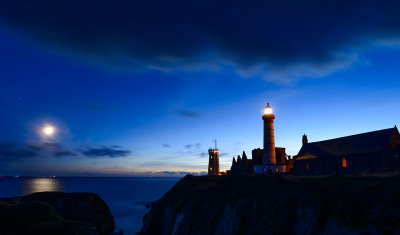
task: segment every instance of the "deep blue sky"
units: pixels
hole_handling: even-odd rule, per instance
[[[0,175],[172,175],[205,171],[208,163],[207,151],[216,137],[221,154],[220,162],[222,171],[229,168],[233,157],[245,150],[249,157],[253,148],[262,147],[262,126],[261,111],[268,101],[272,104],[276,116],[275,125],[276,145],[287,148],[287,154],[295,155],[300,147],[302,134],[307,133],[310,142],[391,127],[400,123],[400,4],[395,1],[279,1],[199,1],[195,2],[181,1],[28,1],[15,0],[0,4],[0,102],[2,109],[0,117]],[[47,124],[56,126],[56,135],[51,138],[43,136],[40,129]]]

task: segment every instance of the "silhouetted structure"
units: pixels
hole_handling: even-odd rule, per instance
[[[208,151],[209,155],[208,174],[209,175],[219,175],[219,150],[215,147],[214,149],[210,148]]]
[[[316,142],[308,143],[307,136],[303,135],[303,145],[295,159],[294,164],[294,171],[296,175],[310,175],[333,174],[341,174],[396,167],[400,167],[400,135],[396,126],[393,128],[385,129],[371,132],[353,135],[339,138]]]
[[[237,162],[233,157],[231,169],[230,173],[233,174],[251,174],[253,170],[253,162],[251,159],[247,159],[247,155],[246,155],[245,151],[243,151],[242,156],[241,158],[239,154],[237,157]]]

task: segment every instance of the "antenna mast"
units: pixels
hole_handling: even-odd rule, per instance
[[[213,149],[217,149],[217,140],[216,139],[212,140],[215,142],[215,148]]]

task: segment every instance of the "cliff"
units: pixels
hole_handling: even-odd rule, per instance
[[[114,219],[107,205],[97,194],[91,193],[73,193],[51,192],[43,192],[41,193],[36,193],[21,197],[9,198],[4,198],[0,199],[0,234],[110,234],[115,230]]]
[[[187,176],[181,180],[161,198],[152,204],[151,209],[145,216],[140,234],[367,234],[400,234],[400,175],[383,177],[379,176],[363,176],[359,175],[347,176],[314,177],[266,176],[244,176],[205,176],[199,177]]]

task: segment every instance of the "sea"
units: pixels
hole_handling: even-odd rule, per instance
[[[76,192],[87,192],[96,193],[107,203],[110,208],[111,212],[115,219],[116,227],[116,231],[123,230],[124,234],[134,234],[140,230],[142,225],[142,218],[148,210],[145,206],[148,202],[156,201],[166,193],[180,178],[160,177],[20,177],[6,177],[4,176],[0,178],[0,198],[22,196],[36,192],[51,191]]]

